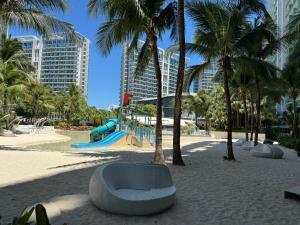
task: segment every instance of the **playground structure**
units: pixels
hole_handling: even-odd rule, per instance
[[[90,142],[73,144],[71,146],[72,148],[83,149],[95,148],[114,147],[130,145],[141,147],[149,147],[154,144],[154,130],[149,128],[143,127],[136,127],[130,123],[126,123],[120,124],[120,120],[115,118],[108,118],[105,125],[100,126],[91,130],[90,137]]]
[[[124,94],[123,105],[119,111],[119,118],[106,118],[106,124],[95,128],[91,130],[90,137],[90,142],[86,143],[82,143],[72,144],[71,147],[80,149],[97,148],[102,148],[110,146],[113,147],[118,146],[131,145],[141,147],[149,147],[155,144],[155,136],[154,129],[140,124],[138,120],[134,120],[133,110],[129,106],[132,96],[129,92]],[[131,119],[126,118],[123,114],[123,110],[125,113],[131,111]]]

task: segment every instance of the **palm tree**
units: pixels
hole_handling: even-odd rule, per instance
[[[12,109],[10,104],[15,101],[18,94],[22,94],[25,89],[27,81],[31,79],[31,75],[34,69],[28,59],[25,55],[22,48],[22,44],[15,39],[7,38],[3,35],[0,44],[0,83],[1,87],[4,113],[9,114]],[[9,118],[7,118],[6,123],[8,128]]]
[[[86,103],[84,98],[79,87],[75,84],[71,84],[69,87],[69,89],[68,93],[66,97],[67,102],[66,103],[66,116],[68,120],[74,120],[76,116],[77,112],[79,115],[83,110],[84,106],[85,108]]]
[[[281,39],[277,39],[277,28],[273,21],[269,18],[263,18],[265,19],[257,18],[253,24],[253,26],[249,27],[249,32],[254,34],[256,37],[249,37],[252,39],[253,43],[245,45],[244,49],[247,59],[240,61],[240,66],[246,68],[245,71],[253,75],[254,82],[256,89],[256,117],[255,136],[254,140],[256,146],[258,143],[258,135],[260,127],[261,121],[261,102],[263,95],[263,90],[264,84],[268,86],[271,79],[275,79],[279,70],[277,67],[267,61],[280,47]],[[256,61],[259,60],[259,63]]]
[[[197,125],[198,117],[200,116],[202,109],[202,103],[200,99],[196,96],[190,95],[183,101],[183,103],[182,107],[184,111],[186,111],[190,116],[190,114],[194,114],[195,116],[196,125]]]
[[[9,25],[16,25],[24,29],[33,29],[46,36],[48,36],[52,32],[67,32],[71,37],[75,37],[73,26],[54,17],[46,14],[45,12],[58,11],[65,12],[68,6],[66,0],[2,0],[0,8],[0,28],[1,34],[8,36],[9,32]]]
[[[181,155],[180,144],[180,138],[181,130],[180,132],[181,124],[181,112],[183,84],[184,80],[185,66],[185,57],[186,53],[185,44],[185,21],[184,4],[184,0],[178,0],[178,25],[179,47],[179,56],[178,73],[177,77],[175,97],[174,112],[173,145],[173,165],[184,165],[184,162]]]
[[[292,100],[293,116],[293,127],[292,131],[293,131],[292,135],[294,136],[298,136],[299,135],[298,122],[297,108],[296,101],[300,93],[300,78],[299,80],[300,72],[300,66],[299,62],[294,62],[291,57],[289,62],[285,67],[282,73],[280,81],[283,86],[286,90],[288,95]]]
[[[46,114],[52,110],[56,109],[55,108],[53,101],[53,93],[51,92],[51,88],[45,85],[40,83],[37,81],[31,81],[27,86],[27,90],[25,96],[25,100],[26,104],[31,112],[31,116],[34,120],[38,118],[43,114],[47,115]]]
[[[244,55],[244,48],[250,44],[249,40],[254,40],[258,31],[254,30],[249,31],[248,27],[251,22],[248,18],[255,13],[260,12],[266,14],[266,10],[261,1],[252,1],[244,0],[242,1],[234,1],[234,3],[222,4],[206,2],[191,1],[187,6],[189,14],[195,22],[196,26],[194,42],[186,45],[188,51],[202,55],[206,61],[204,64],[198,65],[191,67],[191,71],[187,83],[190,84],[195,76],[199,74],[211,61],[217,59],[219,63],[219,70],[222,75],[224,85],[227,113],[227,155],[223,158],[230,160],[235,160],[232,145],[232,129],[233,125],[232,118],[231,96],[229,86],[229,81],[234,69],[234,65],[243,62],[250,64],[259,63],[259,64],[263,63],[259,60],[249,58]]]
[[[122,1],[114,0],[89,0],[89,13],[96,16],[102,13],[106,16],[107,20],[98,30],[98,38],[97,43],[103,54],[107,55],[113,46],[130,40],[129,52],[138,49],[138,42],[140,38],[145,37],[145,42],[139,52],[138,61],[136,71],[136,75],[139,75],[143,73],[149,62],[150,57],[152,57],[155,69],[157,88],[157,96],[156,135],[155,151],[154,162],[164,162],[164,156],[162,148],[162,76],[159,58],[157,43],[158,38],[161,38],[166,29],[172,28],[170,37],[173,38],[176,36],[176,22],[174,1],[168,4],[167,5],[165,0],[154,0],[150,1],[146,0],[126,0]]]
[[[189,114],[193,113],[195,114],[196,126],[197,124],[197,120],[199,116],[203,116],[205,119],[205,129],[208,130],[208,122],[209,118],[208,113],[211,103],[210,105],[210,98],[209,94],[204,91],[199,91],[195,96],[191,95],[189,95],[185,101],[183,103],[183,109],[189,113]]]
[[[249,115],[247,103],[248,102],[248,98],[250,95],[251,89],[253,85],[253,80],[251,75],[247,75],[243,73],[239,73],[241,72],[237,69],[235,73],[234,74],[231,85],[233,88],[237,89],[237,94],[239,95],[242,102],[244,114],[245,134],[245,138],[247,142],[249,139]]]
[[[227,123],[226,106],[225,102],[224,101],[224,87],[220,84],[221,85],[217,85],[210,93],[210,99],[209,104],[210,102],[210,107],[208,108],[208,112],[207,114],[210,120],[214,127],[223,128],[225,128],[225,124]]]

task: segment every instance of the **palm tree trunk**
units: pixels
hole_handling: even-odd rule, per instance
[[[237,119],[236,117],[237,121],[237,125],[236,123],[237,128],[240,128],[240,122],[239,124],[240,120],[239,115],[239,110],[237,110],[237,115],[236,113],[237,117],[236,115]]]
[[[242,94],[243,105],[245,114],[245,137],[247,142],[249,139],[249,133],[248,128],[249,130],[248,125],[249,127],[248,122],[248,112],[246,99],[246,95],[244,94]]]
[[[8,93],[7,88],[4,89],[3,104],[4,112],[4,116],[8,114],[10,114],[9,104],[8,97]],[[10,120],[9,115],[5,120],[5,126],[8,131],[9,128],[9,118]]]
[[[251,118],[250,119],[250,131],[251,133],[250,140],[253,141],[254,123],[254,106],[253,97],[251,93],[250,100],[251,104],[250,109]]]
[[[232,117],[232,111],[230,94],[229,85],[228,75],[229,59],[226,57],[222,62],[222,67],[224,79],[224,88],[226,101],[227,111],[227,156],[224,156],[224,159],[229,160],[235,160],[232,143],[232,122],[233,124]]]
[[[257,113],[256,118],[255,135],[254,145],[256,146],[258,143],[258,137],[260,125],[260,120],[261,104],[261,94],[259,78],[258,79],[257,74],[255,78],[257,92],[257,96],[256,109]]]
[[[164,155],[162,147],[162,77],[159,60],[157,42],[156,36],[152,34],[149,38],[150,39],[151,47],[154,63],[156,75],[157,87],[157,101],[156,108],[157,106],[156,121],[156,136],[155,149],[154,162],[159,163],[163,163],[165,162]]]
[[[297,114],[296,99],[297,99],[296,95],[293,95],[292,100],[293,98],[293,133],[292,135],[296,137],[298,136],[298,118]]]
[[[180,125],[181,119],[181,107],[182,103],[181,99],[182,99],[183,84],[185,69],[185,53],[186,55],[185,46],[185,33],[184,10],[184,0],[178,0],[178,20],[179,42],[179,49],[180,53],[179,58],[178,72],[176,85],[175,102],[174,108],[173,143],[173,165],[184,165],[184,162],[182,158],[180,146],[180,129],[181,123]]]

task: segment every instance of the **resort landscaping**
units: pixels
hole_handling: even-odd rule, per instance
[[[111,54],[114,47],[127,46],[121,60],[128,57],[135,71],[121,78],[120,105],[102,109],[88,105],[86,80],[89,40],[74,30],[74,26],[57,18],[52,14],[63,13],[69,7],[66,0],[6,0],[1,3],[0,32],[0,224],[15,225],[45,225],[148,224],[263,225],[300,225],[300,131],[299,127],[300,63],[300,11],[291,17],[284,30],[280,30],[264,1],[256,0],[213,1],[187,0],[170,1],[164,0],[87,0],[88,15],[101,22],[95,34],[97,38],[96,44],[103,57]],[[140,79],[145,79],[150,85],[143,89],[155,90],[155,97],[147,95],[143,98],[134,94],[135,88],[124,88],[124,82],[142,83]],[[10,35],[11,27],[34,31],[42,35],[42,39],[35,39],[32,43]],[[189,94],[194,84],[207,75],[208,67],[215,70],[208,89]],[[166,84],[172,79],[169,75],[171,64],[177,71],[172,94]],[[50,63],[39,61],[40,57],[54,57],[55,47],[63,48],[65,44],[67,49],[58,52],[58,57]],[[167,39],[172,43],[163,55],[157,44]],[[41,45],[40,40],[47,40],[43,54],[32,47]],[[277,59],[282,52],[286,53],[286,63],[280,66]],[[188,57],[197,57],[198,62],[187,66]],[[186,29],[191,26],[194,30],[192,38],[186,36]],[[147,76],[152,69],[151,77],[155,82],[151,86]],[[103,87],[106,83],[106,77],[98,85]],[[122,64],[122,70],[130,70]],[[72,60],[77,62],[75,70]],[[58,69],[64,69],[62,75]]]

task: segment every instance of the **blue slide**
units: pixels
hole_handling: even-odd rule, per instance
[[[111,145],[115,143],[128,134],[129,133],[123,132],[113,132],[101,140],[100,141],[87,143],[72,144],[71,147],[76,148],[95,148],[106,147]]]
[[[100,140],[103,134],[114,131],[115,130],[117,125],[119,122],[119,120],[117,119],[106,119],[106,124],[102,126],[100,126],[91,130],[90,137],[91,135],[91,140],[92,142]]]

